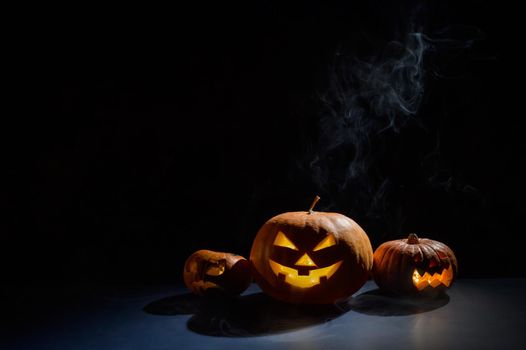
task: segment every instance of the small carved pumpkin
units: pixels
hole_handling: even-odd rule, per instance
[[[283,213],[268,220],[260,229],[253,243],[250,258],[254,272],[254,278],[263,291],[276,299],[293,303],[322,304],[331,303],[340,298],[347,297],[359,289],[368,278],[372,265],[372,249],[368,236],[357,223],[342,214],[325,212],[315,212],[311,210],[319,198],[317,196],[309,211]]]
[[[186,260],[183,275],[186,286],[194,293],[198,295],[204,295],[212,291],[220,291],[232,295],[238,295],[247,289],[252,280],[249,262],[243,257],[238,255],[207,250],[199,250],[194,253]]]
[[[374,253],[373,276],[376,283],[383,290],[400,295],[416,295],[435,296],[442,293],[451,286],[457,273],[457,260],[452,250],[445,244],[434,240],[423,238],[418,238],[416,234],[409,234],[408,238],[385,242],[378,247]]]

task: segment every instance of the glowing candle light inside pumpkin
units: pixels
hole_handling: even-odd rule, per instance
[[[453,270],[450,264],[448,268],[443,270],[441,274],[435,272],[432,276],[430,273],[426,272],[422,275],[415,269],[412,277],[414,286],[420,291],[429,286],[435,288],[441,284],[446,285],[444,286],[449,287],[453,279]]]
[[[202,295],[215,291],[220,291],[228,294],[235,295],[242,293],[249,285],[252,279],[249,262],[241,256],[229,253],[217,252],[206,250],[200,250],[195,252],[186,260],[183,272],[184,281],[186,286],[195,294]]]

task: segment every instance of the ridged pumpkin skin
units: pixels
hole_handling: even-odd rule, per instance
[[[340,298],[348,297],[361,288],[370,275],[372,267],[373,252],[368,236],[358,224],[351,219],[341,214],[335,213],[307,211],[309,212],[291,212],[280,214],[267,221],[259,230],[252,246],[250,257],[253,269],[254,279],[264,292],[276,299],[290,303],[321,304],[329,304]],[[292,249],[275,244],[281,234],[285,236],[297,249]],[[298,287],[296,280],[311,278],[315,285],[306,287]],[[285,269],[286,273],[276,273],[276,266]],[[326,274],[320,271],[331,270]]]
[[[441,242],[425,238],[419,238],[414,234],[410,234],[408,238],[390,241],[381,244],[374,252],[373,277],[377,285],[384,291],[398,295],[415,296],[420,295],[428,297],[434,297],[444,293],[452,284],[458,272],[457,260],[453,252],[448,246]],[[414,275],[416,270],[419,275]]]
[[[200,250],[195,252],[186,260],[183,273],[185,285],[195,294],[200,295],[205,295],[210,292],[217,291],[232,295],[238,295],[247,289],[252,280],[250,264],[244,257],[229,253],[218,252],[207,250]]]

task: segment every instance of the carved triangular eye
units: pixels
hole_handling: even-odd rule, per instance
[[[331,246],[336,245],[336,241],[333,235],[329,234],[312,250],[315,251],[316,251],[327,248]]]
[[[284,247],[295,250],[299,250],[298,249],[285,235],[285,234],[280,231],[279,231],[274,241],[274,245]]]

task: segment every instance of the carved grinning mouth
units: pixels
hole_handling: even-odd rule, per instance
[[[435,272],[432,276],[430,273],[426,272],[422,275],[415,269],[412,276],[414,286],[420,291],[424,289],[429,286],[434,288],[442,284],[449,288],[453,278],[453,270],[451,264],[447,269],[443,269],[441,274]]]
[[[280,264],[270,259],[269,262],[271,268],[277,277],[284,276],[284,280],[289,284],[301,288],[309,288],[314,286],[320,284],[322,280],[326,280],[330,278],[339,268],[343,261],[340,261],[327,267],[323,268],[309,270],[307,275],[299,275],[298,270]]]

